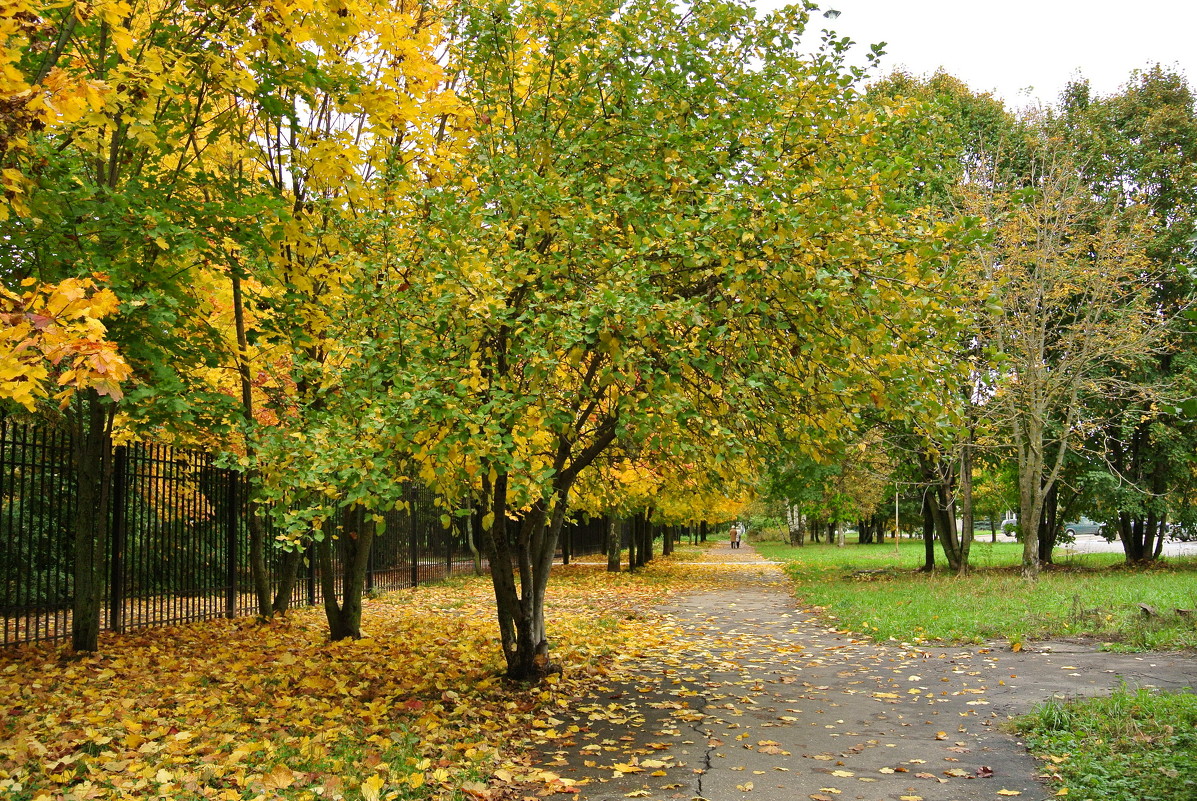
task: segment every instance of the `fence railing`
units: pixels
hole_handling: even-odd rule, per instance
[[[256,613],[244,505],[247,488],[242,474],[217,467],[206,453],[147,443],[116,447],[111,480],[102,627],[113,631]],[[0,418],[0,645],[71,636],[73,526],[77,489],[70,438],[64,432]],[[387,512],[385,529],[375,537],[367,573],[368,589],[396,590],[474,570],[475,562],[463,520],[444,528],[433,492],[419,486],[408,486],[408,509]],[[569,523],[561,538],[573,556],[600,552],[605,545],[603,521]],[[322,603],[323,596],[317,558],[304,552],[290,598],[293,605]],[[272,593],[277,592],[287,560],[283,550],[267,549]]]

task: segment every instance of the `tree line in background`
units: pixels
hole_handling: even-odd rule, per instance
[[[333,637],[358,636],[364,567],[385,511],[403,507],[405,481],[421,482],[442,498],[443,525],[474,519],[491,568],[508,675],[528,679],[552,670],[543,602],[558,535],[568,515],[640,516],[663,525],[729,520],[762,482],[806,518],[860,516],[890,477],[922,486],[951,566],[966,567],[971,524],[956,532],[955,504],[969,510],[972,465],[1008,449],[1017,454],[1021,520],[1045,520],[1045,535],[1025,525],[1029,573],[1072,489],[1103,486],[1133,558],[1143,558],[1176,512],[1190,467],[1187,341],[1192,99],[1183,80],[1158,69],[1136,77],[1121,96],[1094,99],[1078,84],[1058,109],[1022,118],[943,75],[925,82],[898,75],[863,88],[866,71],[846,64],[851,43],[830,31],[812,37],[810,3],[763,14],[740,2],[476,1],[450,5],[342,0],[17,2],[0,25],[0,132],[3,340],[0,389],[10,404],[73,429],[79,504],[74,526],[75,648],[94,649],[114,440],[152,438],[207,448],[252,479],[247,515],[261,616],[273,611],[264,565],[268,548],[315,549],[326,568],[340,555],[340,595],[331,582],[324,601]]]
[[[789,509],[795,539],[799,520],[892,518],[897,492],[899,517],[924,523],[928,570],[934,563],[933,537],[952,570],[965,571],[977,513],[991,526],[1015,512],[1024,549],[1024,573],[1032,575],[1048,562],[1068,523],[1086,515],[1103,523],[1106,536],[1122,541],[1128,563],[1157,560],[1169,535],[1197,524],[1194,490],[1197,419],[1194,364],[1194,214],[1197,209],[1197,121],[1193,93],[1182,75],[1157,66],[1134,74],[1119,93],[1098,98],[1083,80],[1069,86],[1055,107],[1015,113],[942,73],[924,81],[899,74],[875,83],[868,93],[873,103],[890,103],[899,97],[918,97],[941,135],[926,141],[917,130],[906,140],[912,148],[935,148],[944,155],[944,170],[922,174],[912,190],[949,219],[969,219],[973,239],[963,243],[958,278],[971,322],[945,354],[957,370],[935,387],[935,402],[950,413],[939,418],[906,413],[928,399],[911,392],[900,415],[876,414],[840,444],[840,456],[818,467],[784,457],[770,462],[770,495]]]

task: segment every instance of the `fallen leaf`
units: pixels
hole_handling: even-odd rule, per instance
[[[364,801],[379,801],[381,791],[385,783],[385,781],[380,774],[374,774],[361,784],[360,790]]]
[[[286,765],[279,763],[270,772],[263,776],[263,785],[266,790],[282,790],[291,786],[295,781],[295,773]]]

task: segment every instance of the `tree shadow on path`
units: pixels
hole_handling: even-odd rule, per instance
[[[1041,800],[1053,795],[1040,780],[1044,770],[1000,724],[1054,695],[1094,695],[1125,684],[1170,689],[1197,686],[1197,659],[1179,654],[1111,655],[1067,643],[1033,653],[976,646],[933,648],[895,643],[879,645],[836,629],[793,598],[780,566],[763,560],[748,544],[734,550],[722,543],[686,568],[694,571],[693,590],[661,610],[659,618],[644,624],[670,627],[672,644],[634,656],[631,680],[604,686],[600,695],[581,701],[570,732],[541,747],[542,765],[577,784],[579,799],[792,799],[882,801],[965,801],[1011,797]]]

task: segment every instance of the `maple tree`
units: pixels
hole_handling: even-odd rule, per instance
[[[107,336],[136,378],[125,390],[124,409],[172,420],[180,428],[210,428],[219,418],[220,398],[195,377],[193,370],[215,360],[213,331],[206,325],[205,301],[194,290],[195,254],[207,247],[206,233],[226,221],[231,208],[199,201],[208,178],[197,166],[197,157],[218,135],[223,119],[216,97],[229,76],[226,59],[215,57],[226,34],[243,39],[237,24],[246,22],[245,6],[201,11],[170,3],[76,3],[72,4],[29,4],[17,17],[27,36],[5,39],[10,136],[3,154],[6,180],[18,182],[15,205],[0,223],[7,246],[0,265],[8,282],[32,277],[50,287],[97,273],[121,305],[105,318]],[[98,611],[98,561],[87,557],[105,551],[106,526],[103,482],[111,463],[111,435],[116,409],[111,394],[95,390],[76,396],[66,413],[75,433],[80,490],[75,542],[75,645],[82,650],[95,649]]]
[[[3,322],[0,350],[0,395],[33,411],[38,400],[51,398],[64,407],[77,391],[90,389],[119,401],[122,396],[121,383],[129,378],[130,369],[112,343],[108,341],[102,319],[115,311],[119,304],[111,291],[97,288],[90,279],[66,279],[56,285],[38,284],[34,279],[26,279],[24,292],[18,294],[0,286],[0,318]]]
[[[83,265],[104,271],[105,286],[122,304],[107,320],[109,338],[137,378],[121,407],[123,425],[232,452],[256,483],[263,465],[274,470],[273,486],[284,485],[287,459],[296,455],[295,438],[334,422],[319,406],[339,391],[327,359],[354,355],[332,327],[353,317],[363,294],[342,291],[351,282],[371,284],[388,263],[363,264],[362,254],[379,243],[363,233],[362,218],[391,208],[397,186],[430,179],[452,101],[436,51],[438,16],[432,7],[373,3],[237,3],[206,7],[157,0],[131,3],[22,4],[13,23],[25,39],[5,29],[5,184],[16,201],[4,221],[6,280],[36,275],[51,286]],[[94,393],[76,404],[79,433],[98,425],[98,437],[80,459],[107,468],[116,408]],[[260,614],[267,616],[281,599],[268,597],[265,532],[258,502],[278,500],[268,494],[249,505],[252,561]],[[81,536],[103,552],[104,522],[88,503],[79,522]],[[295,485],[309,506],[328,507],[325,494],[311,482]],[[373,472],[389,498],[398,482]],[[94,629],[76,640],[80,648],[94,648]],[[360,501],[349,484],[343,506]],[[83,622],[95,616],[80,606],[74,618]]]
[[[371,313],[399,283],[393,276],[403,257],[404,226],[413,225],[411,210],[402,199],[415,187],[436,179],[441,149],[452,144],[454,101],[436,52],[441,39],[438,10],[422,4],[358,2],[307,7],[280,4],[271,23],[286,33],[283,57],[262,60],[259,53],[247,63],[261,89],[239,106],[242,144],[219,164],[228,180],[257,180],[242,191],[263,193],[281,211],[268,236],[258,241],[231,243],[222,267],[231,288],[236,341],[229,343],[236,356],[242,405],[244,451],[239,460],[257,488],[249,516],[260,615],[286,609],[288,577],[294,576],[303,542],[315,540],[322,565],[332,566],[333,550],[342,550],[341,601],[333,591],[325,595],[333,637],[360,636],[359,619],[366,558],[378,512],[402,502],[403,478],[393,471],[399,460],[380,424],[366,409],[380,388],[377,374],[363,376],[359,370],[369,358],[371,331]],[[290,552],[283,566],[284,584],[272,600],[265,580],[265,509],[281,526]],[[296,75],[289,65],[309,61],[313,47],[320,55],[315,72]],[[343,469],[349,459],[369,468],[361,472]],[[347,440],[345,433],[356,428],[363,436]]]

